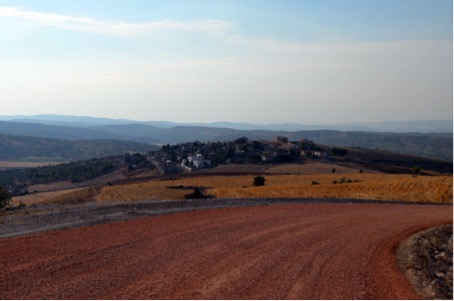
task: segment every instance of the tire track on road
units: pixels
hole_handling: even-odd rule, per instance
[[[270,206],[214,209],[170,214],[73,229],[41,233],[25,236],[0,239],[0,290],[2,299],[102,299],[266,299],[414,299],[419,297],[395,264],[394,251],[400,241],[415,232],[440,223],[452,223],[452,206],[377,204],[295,204]]]

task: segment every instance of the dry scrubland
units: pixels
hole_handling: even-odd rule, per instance
[[[408,202],[424,202],[452,204],[453,198],[453,176],[423,176],[353,173],[355,174],[335,174],[301,175],[265,175],[266,185],[262,187],[256,187],[252,185],[253,179],[252,175],[232,176],[215,176],[201,175],[197,177],[193,177],[168,180],[151,180],[146,182],[129,184],[99,186],[90,188],[38,194],[15,198],[14,203],[22,202],[26,204],[37,203],[77,203],[89,201],[130,201],[182,199],[184,195],[193,192],[189,187],[204,187],[204,192],[218,198],[340,198],[384,200],[392,200]],[[343,179],[352,183],[333,184],[334,180],[339,182]],[[313,181],[317,181],[319,185],[312,185]]]

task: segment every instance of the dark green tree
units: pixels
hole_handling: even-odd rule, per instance
[[[7,190],[1,186],[0,187],[0,208],[6,207],[10,202],[11,201],[11,197]]]
[[[419,166],[416,166],[412,168],[414,176],[415,175],[420,175],[422,170]]]
[[[248,142],[248,138],[246,137],[243,137],[239,138],[234,141],[236,144],[241,144],[239,145],[246,144]]]
[[[264,186],[266,181],[265,177],[261,176],[255,176],[253,182],[253,186]]]
[[[339,156],[343,157],[343,156],[347,155],[348,151],[345,149],[333,147],[331,150],[332,154],[335,156]]]

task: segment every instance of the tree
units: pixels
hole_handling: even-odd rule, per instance
[[[7,190],[1,186],[0,187],[0,208],[6,207],[10,202],[11,201],[11,197]]]
[[[253,186],[264,186],[265,184],[266,179],[262,176],[256,176],[255,178],[254,176]]]
[[[412,168],[414,175],[420,175],[422,170],[420,167],[416,166]]]
[[[335,156],[339,155],[339,156],[343,157],[343,156],[347,155],[348,151],[345,149],[333,147],[331,150],[332,154]]]
[[[246,137],[242,137],[240,138],[239,138],[234,141],[235,143],[240,145],[245,144],[248,142],[248,138]]]

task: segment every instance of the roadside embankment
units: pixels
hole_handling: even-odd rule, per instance
[[[437,226],[417,233],[402,242],[397,251],[397,262],[402,271],[407,277],[420,295],[426,299],[445,299],[452,300],[453,294],[453,224]]]

